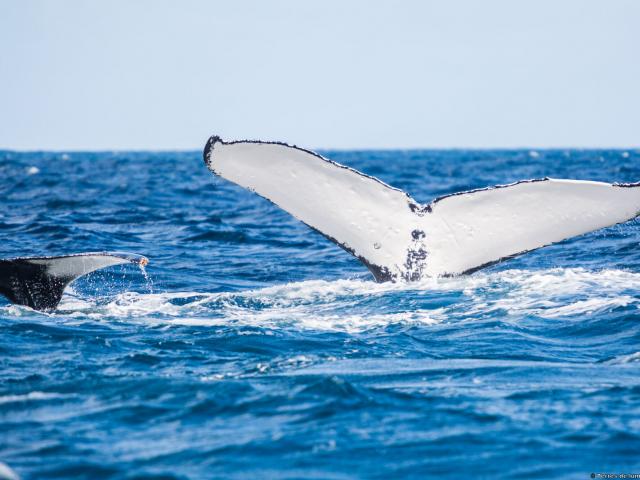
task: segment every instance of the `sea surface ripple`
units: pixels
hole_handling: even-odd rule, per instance
[[[58,311],[47,315],[0,300],[0,458],[24,479],[369,478],[589,478],[592,472],[640,473],[640,228],[637,220],[551,246],[466,277],[424,280],[414,284],[376,284],[359,262],[265,200],[210,175],[198,152],[130,153],[0,152],[0,258],[104,250],[128,251],[149,256],[148,279],[134,266],[116,267],[81,278],[66,293]],[[422,203],[446,193],[544,176],[622,182],[640,181],[640,150],[457,151],[331,151],[324,154],[404,190]]]

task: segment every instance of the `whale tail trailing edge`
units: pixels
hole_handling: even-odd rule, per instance
[[[267,199],[328,238],[363,262],[378,281],[415,280],[425,276],[444,276],[468,273],[523,253],[582,234],[630,220],[640,214],[640,184],[611,184],[599,182],[553,179],[530,180],[444,196],[422,206],[405,193],[369,176],[326,159],[316,153],[283,143],[252,141],[225,142],[213,135],[204,148],[204,162],[212,172]]]
[[[117,252],[103,252],[101,253],[86,253],[63,256],[49,257],[26,257],[0,260],[0,293],[14,303],[28,306],[34,309],[45,311],[54,310],[60,301],[65,288],[76,279],[84,275],[99,269],[121,264],[132,263],[144,266],[149,262],[144,256]]]

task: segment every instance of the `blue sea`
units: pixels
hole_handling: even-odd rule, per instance
[[[207,172],[200,152],[0,153],[0,258],[112,250],[143,254],[150,259],[146,274],[131,264],[96,272],[71,284],[55,314],[41,313],[0,300],[0,459],[25,479],[160,479],[545,478],[590,479],[592,473],[640,473],[640,224],[634,221],[557,244],[462,278],[428,279],[412,284],[377,284],[358,261],[270,203]],[[468,150],[408,151],[327,151],[322,154],[405,190],[422,203],[446,193],[539,177],[553,177],[628,182],[640,180],[640,150]]]

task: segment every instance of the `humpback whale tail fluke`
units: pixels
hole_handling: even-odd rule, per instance
[[[13,303],[29,306],[34,309],[46,311],[55,309],[60,301],[64,290],[72,281],[84,275],[99,269],[116,265],[130,263],[145,266],[148,262],[147,258],[139,255],[117,252],[98,252],[49,257],[25,257],[0,260],[0,294],[5,296]]]
[[[367,266],[377,281],[416,280],[426,276],[444,276],[468,273],[526,252],[579,235],[633,219],[640,214],[640,184],[621,184],[545,178],[451,194],[421,205],[404,192],[348,167],[336,163],[308,150],[278,142],[244,141],[226,142],[213,135],[206,144],[203,154],[205,163],[212,172],[269,200],[355,256]]]

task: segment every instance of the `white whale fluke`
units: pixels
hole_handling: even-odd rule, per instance
[[[213,135],[204,149],[204,161],[212,172],[269,200],[357,257],[370,269],[377,281],[416,280],[425,276],[443,276],[469,273],[489,265],[538,248],[582,234],[633,219],[640,214],[640,184],[612,184],[590,181],[551,179],[529,180],[439,197],[426,205],[421,205],[404,192],[348,167],[340,165],[308,150],[281,143],[253,141],[226,142]]]

